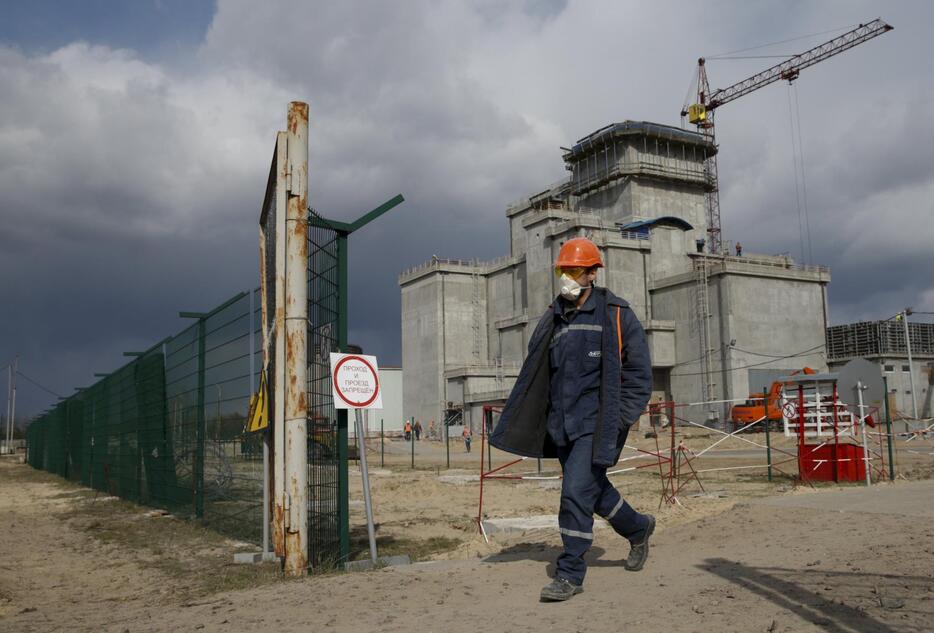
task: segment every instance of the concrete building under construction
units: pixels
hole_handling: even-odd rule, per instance
[[[932,398],[934,394],[934,323],[914,322],[909,323],[899,320],[891,319],[883,321],[868,321],[829,327],[827,331],[827,355],[831,370],[839,370],[849,361],[856,358],[862,358],[878,364],[882,374],[886,379],[888,390],[887,396],[889,407],[895,417],[930,418],[934,413]]]
[[[571,237],[586,236],[599,245],[605,264],[596,281],[629,301],[646,330],[652,355],[655,398],[694,402],[743,398],[775,377],[807,365],[826,369],[824,350],[829,272],[825,267],[799,265],[786,256],[709,254],[702,246],[707,232],[705,197],[712,185],[703,163],[717,148],[702,134],[654,123],[628,121],[606,126],[579,141],[562,156],[570,177],[507,208],[510,254],[490,262],[434,259],[400,274],[405,414],[424,420],[461,418],[477,430],[483,404],[504,402],[516,377],[533,327],[559,290],[552,266],[561,245]],[[713,404],[703,408],[705,418],[725,418],[727,405]]]

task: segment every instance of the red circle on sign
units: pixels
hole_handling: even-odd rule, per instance
[[[373,402],[379,393],[379,378],[377,373],[373,366],[360,356],[346,356],[335,364],[334,373],[332,378],[334,387],[337,394],[348,404],[354,407],[365,407]],[[370,398],[363,402],[355,402],[348,399],[341,391],[337,381],[337,376],[342,365],[349,360],[356,360],[361,362],[367,366],[374,376],[376,383],[376,388]]]

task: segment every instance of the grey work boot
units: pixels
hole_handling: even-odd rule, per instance
[[[648,515],[648,525],[646,526],[643,538],[637,543],[632,543],[629,554],[624,564],[625,569],[631,571],[640,571],[643,567],[648,556],[649,546],[649,540],[655,528],[656,520],[653,515]]]
[[[553,581],[542,589],[540,599],[544,602],[551,602],[564,601],[583,591],[582,587],[574,584],[563,578],[555,577]]]

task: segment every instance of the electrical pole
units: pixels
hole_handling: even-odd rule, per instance
[[[916,420],[918,417],[917,402],[913,377],[913,361],[912,357],[908,321],[908,316],[913,313],[912,308],[909,307],[901,314],[904,328],[905,341],[908,360],[909,378],[913,411],[913,416]]]
[[[16,382],[16,375],[18,371],[18,354],[14,359],[9,368],[9,382],[8,405],[8,410],[6,436],[6,446],[8,451],[12,453],[12,443],[15,426]]]
[[[5,437],[8,437],[10,433],[9,429],[11,422],[10,410],[12,405],[13,375],[13,364],[12,360],[8,366],[8,383],[7,402],[6,415],[7,427],[5,431]]]

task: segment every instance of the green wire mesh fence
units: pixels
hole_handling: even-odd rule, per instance
[[[164,508],[179,516],[196,517],[211,528],[245,541],[260,543],[262,535],[262,492],[263,478],[262,435],[245,431],[249,400],[262,365],[259,292],[241,293],[212,311],[199,316],[188,328],[156,345],[91,386],[62,401],[30,425],[27,431],[29,464],[106,493],[143,504]]]
[[[346,437],[340,437],[337,411],[334,406],[331,386],[330,353],[339,351],[341,260],[342,236],[315,212],[311,210],[309,231],[308,304],[308,385],[309,419],[308,423],[309,561],[312,566],[330,566],[343,562],[347,554],[341,547],[342,534],[341,509],[346,502],[346,486],[341,486],[341,479],[347,475],[341,471],[342,460],[346,466],[346,452],[341,456],[341,448],[346,451]]]
[[[263,434],[245,432],[250,396],[255,390],[263,364],[260,292],[240,293],[208,313],[185,313],[195,320],[181,332],[158,343],[106,377],[66,399],[31,423],[27,431],[29,464],[106,493],[196,519],[221,532],[245,541],[261,543],[263,532]],[[346,413],[335,410],[331,394],[329,353],[339,350],[347,327],[342,289],[346,281],[346,232],[332,227],[330,222],[310,210],[308,289],[308,425],[309,563],[317,568],[341,564],[348,557]],[[267,214],[266,235],[275,235],[274,214]],[[275,241],[266,244],[266,253],[274,253]],[[274,299],[270,299],[269,314],[275,314]],[[266,275],[275,275],[274,267],[267,265]]]

